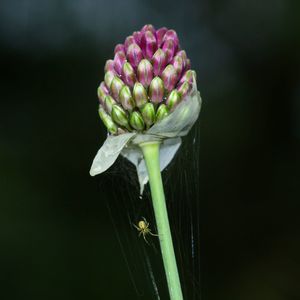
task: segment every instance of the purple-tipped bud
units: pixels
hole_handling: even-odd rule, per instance
[[[113,105],[117,103],[116,102],[110,95],[107,95],[105,98],[105,104],[104,106],[106,111],[110,114],[111,114],[112,108]]]
[[[136,82],[133,89],[133,94],[137,107],[141,108],[143,106],[148,102],[148,98],[146,90],[142,84],[138,82]]]
[[[136,43],[134,37],[132,36],[128,36],[125,40],[124,44],[125,52],[127,51],[128,47],[132,44]]]
[[[181,96],[182,99],[186,97],[185,96],[189,94],[192,88],[192,84],[188,83],[190,82],[185,81],[185,82],[181,84],[178,88],[178,91]]]
[[[117,76],[115,76],[112,81],[111,83],[110,90],[112,95],[114,99],[118,101],[119,99],[119,94],[121,89],[124,85],[123,81]]]
[[[136,78],[134,70],[130,63],[126,62],[127,63],[124,63],[122,70],[122,78],[125,83],[126,84],[131,87],[133,87],[135,82],[136,82]]]
[[[167,31],[167,28],[165,27],[161,27],[163,28],[159,28],[156,32],[157,43],[158,47],[162,47],[160,46],[162,45],[164,36]]]
[[[116,53],[114,57],[114,66],[116,71],[120,76],[121,74],[123,65],[126,61],[126,57],[124,53],[120,51]]]
[[[104,81],[107,87],[110,88],[112,80],[113,80],[115,76],[115,72],[111,71],[107,71],[109,72],[106,72],[104,77]]]
[[[126,112],[119,106],[117,105],[113,105],[112,109],[111,116],[114,122],[125,128],[130,129]]]
[[[149,31],[153,34],[155,34],[155,29],[153,25],[151,24],[147,24],[143,26],[141,30],[142,34],[143,33],[147,31]]]
[[[181,97],[177,90],[173,90],[168,97],[166,101],[166,104],[169,109],[172,110],[178,105],[181,100]]]
[[[188,60],[187,59],[187,56],[185,50],[182,50],[178,51],[176,55],[179,56],[181,56],[184,61]]]
[[[149,89],[149,93],[150,101],[154,103],[159,103],[163,101],[164,91],[164,84],[161,78],[159,77],[155,77],[151,82]]]
[[[166,55],[167,61],[167,63],[171,62],[174,56],[176,50],[176,46],[173,40],[167,40],[163,43],[163,47],[162,48]]]
[[[182,73],[184,68],[184,64],[183,60],[181,56],[176,55],[173,59],[172,61],[172,65],[173,65],[176,71],[178,77],[176,78],[180,78],[180,77]]]
[[[155,122],[155,109],[153,104],[151,103],[147,103],[141,110],[142,115],[146,125],[149,127]]]
[[[106,86],[104,82],[101,82],[97,90],[97,94],[99,99],[99,101],[103,106],[104,104],[105,98],[109,93],[109,91]]]
[[[156,117],[156,122],[160,121],[161,120],[167,116],[168,116],[169,112],[169,111],[166,105],[165,104],[161,104],[158,108],[157,110]]]
[[[114,67],[114,61],[110,59],[111,60],[107,60],[105,64],[104,71],[105,73],[109,71],[111,71],[115,73],[116,73]]]
[[[161,77],[164,83],[164,85],[165,89],[169,92],[171,92],[175,86],[177,82],[177,74],[175,69],[173,65],[169,64],[164,70],[162,73]]]
[[[128,47],[127,52],[127,58],[130,63],[131,64],[133,68],[136,68],[140,62],[143,58],[143,56],[141,48],[136,44],[132,44]]]
[[[130,111],[135,107],[135,103],[133,98],[129,87],[125,85],[126,86],[123,86],[119,94],[119,99],[124,109]]]
[[[118,130],[117,126],[113,121],[111,117],[105,112],[104,108],[100,105],[99,110],[99,115],[102,121],[110,133],[115,134],[116,134]]]
[[[153,70],[155,76],[160,76],[165,67],[167,63],[167,60],[166,55],[163,50],[159,48],[154,54],[152,58]]]
[[[134,129],[138,131],[142,131],[144,129],[145,125],[142,115],[137,111],[135,111],[131,113],[130,118],[130,124]]]
[[[164,36],[163,41],[164,42],[168,40],[173,40],[176,46],[176,51],[179,44],[179,40],[177,34],[174,30],[167,30]]]
[[[147,59],[143,59],[139,64],[137,70],[138,79],[143,85],[143,86],[147,88],[150,84],[152,80],[153,76],[153,69],[152,65]]]
[[[187,70],[189,71],[186,71],[182,77],[179,82],[179,86],[180,85],[186,81],[190,83],[191,85],[193,82],[193,77],[197,75],[196,74],[195,71],[191,70]]]
[[[141,47],[144,57],[150,60],[157,49],[157,44],[155,36],[151,31],[146,31],[143,35],[141,39]]]
[[[118,52],[123,52],[125,55],[125,48],[123,44],[117,44],[114,49],[114,53],[116,54]]]
[[[142,34],[140,31],[135,31],[134,33],[133,31],[133,35],[135,42],[139,45],[140,45]]]

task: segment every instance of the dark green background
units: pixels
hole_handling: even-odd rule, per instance
[[[88,173],[92,159],[105,138],[105,131],[98,118],[96,88],[102,79],[105,60],[111,57],[114,45],[147,23],[174,28],[178,32],[182,47],[186,49],[198,76],[198,84],[204,102],[200,120],[196,125],[202,135],[195,145],[197,157],[186,153],[193,143],[188,138],[166,175],[168,196],[175,186],[178,201],[187,197],[194,206],[200,221],[201,291],[203,300],[286,300],[299,299],[299,262],[300,243],[299,228],[300,174],[300,32],[300,1],[276,0],[180,1],[141,1],[137,0],[115,1],[2,0],[0,4],[0,60],[1,64],[0,157],[0,299],[151,299],[151,291],[139,270],[132,275],[146,287],[144,295],[138,298],[129,277],[107,207],[118,213],[112,213],[115,221],[127,214],[124,197],[138,198],[137,185],[134,170],[122,160],[108,173],[92,179]],[[128,254],[134,247],[144,247],[128,226],[116,226]],[[200,192],[187,194],[186,189],[180,186],[177,175],[191,164],[198,164],[199,174],[189,174],[191,189],[198,188]],[[143,256],[139,255],[133,263],[134,269],[138,269],[139,261]],[[118,172],[118,168],[125,168],[126,181]],[[129,236],[134,243],[123,242]],[[166,298],[163,290],[161,300]],[[118,206],[119,197],[123,204]]]

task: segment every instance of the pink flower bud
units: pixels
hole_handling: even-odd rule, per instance
[[[118,52],[124,52],[125,55],[125,48],[123,44],[117,44],[114,49],[114,53],[116,54]]]
[[[179,56],[181,56],[184,61],[188,60],[187,59],[187,56],[185,50],[182,50],[178,51],[176,55]]]
[[[153,69],[152,65],[147,59],[143,59],[139,64],[137,70],[138,79],[143,85],[143,86],[147,88],[150,84],[152,80],[153,76]]]
[[[183,71],[184,67],[184,65],[183,60],[181,56],[176,55],[173,59],[172,61],[172,65],[173,65],[176,71],[178,77],[176,78],[180,78],[180,77]]]
[[[139,108],[145,105],[148,101],[147,91],[146,90],[142,84],[138,82],[136,82],[133,89],[133,94],[135,101],[136,104]]]
[[[157,44],[159,48],[160,48],[163,42],[163,39],[166,32],[167,32],[167,28],[165,27],[163,27],[159,29],[156,32]]]
[[[191,70],[187,70],[183,75],[179,82],[179,86],[180,85],[184,82],[186,81],[191,84],[193,83],[193,76],[197,76],[196,75],[195,71]]]
[[[116,53],[114,57],[114,67],[116,71],[120,76],[121,74],[123,65],[126,61],[126,57],[124,53],[119,51],[119,52]]]
[[[163,50],[159,48],[154,54],[152,58],[153,70],[155,76],[160,76],[165,67],[167,63],[167,60],[166,55]]]
[[[164,84],[161,78],[159,77],[155,77],[151,82],[149,89],[149,95],[151,102],[155,103],[159,103],[163,101],[164,91]]]
[[[176,47],[176,46],[173,40],[167,40],[163,43],[163,47],[162,48],[166,55],[167,59],[167,63],[171,62],[175,53]]]
[[[142,35],[144,35],[139,31],[135,31],[133,34],[134,39],[137,44],[140,45]]]
[[[151,24],[146,24],[148,25],[144,25],[141,30],[142,33],[147,32],[145,31],[150,31],[154,36],[155,32],[155,29],[153,25]]]
[[[167,30],[164,36],[163,41],[164,42],[168,40],[173,40],[176,46],[176,51],[179,44],[179,40],[177,34],[174,30]]]
[[[119,101],[119,94],[121,89],[124,85],[123,81],[117,76],[115,76],[112,81],[111,83],[110,90],[112,95],[115,100]]]
[[[164,83],[164,85],[165,89],[169,92],[172,91],[175,86],[177,82],[177,74],[175,69],[173,65],[169,64],[164,70],[162,73],[161,77]]]
[[[192,88],[192,84],[188,83],[190,82],[185,81],[185,82],[181,84],[178,88],[178,93],[182,96],[180,97],[185,98],[185,96],[189,94]]]
[[[143,54],[145,58],[151,59],[154,53],[157,49],[157,45],[155,36],[154,35],[151,31],[146,31],[143,35],[141,39],[141,47]]]
[[[130,63],[131,64],[133,68],[136,68],[140,62],[143,58],[143,56],[141,48],[136,44],[132,44],[128,47],[127,52],[127,58]]]
[[[135,43],[135,40],[133,36],[128,36],[125,40],[124,44],[125,52],[126,52],[128,48],[131,44]]]
[[[190,59],[187,59],[186,62],[185,70],[189,70],[191,68],[191,64]]]
[[[111,71],[115,73],[116,73],[115,70],[114,65],[114,61],[110,59],[111,60],[107,60],[104,68],[104,72],[106,73],[107,71]]]
[[[133,87],[136,80],[135,72],[130,63],[126,62],[125,62],[122,69],[122,78],[125,83],[126,84],[131,87]]]

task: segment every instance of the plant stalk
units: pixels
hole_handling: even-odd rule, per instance
[[[159,238],[161,250],[168,286],[170,298],[172,300],[183,300],[183,298],[180,281],[174,250],[170,228],[162,180],[160,169],[160,160],[159,156],[160,142],[148,142],[140,144],[141,149],[142,149],[148,173],[152,199],[156,222]]]

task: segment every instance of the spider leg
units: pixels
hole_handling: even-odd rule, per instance
[[[149,234],[153,236],[160,236],[157,234],[155,234],[150,231],[149,230]]]
[[[140,228],[133,223],[132,224],[136,229],[140,231]]]
[[[150,245],[145,236],[145,234],[143,234],[143,237],[145,241],[148,245]]]
[[[144,218],[146,217],[142,217],[142,218],[144,221],[146,225],[147,228],[150,224],[151,223],[147,222],[148,221]]]

